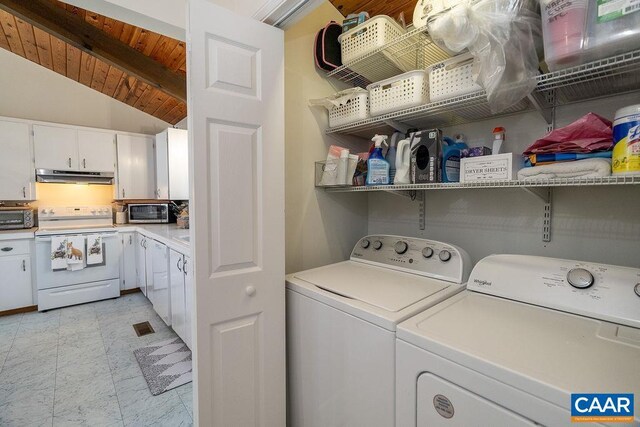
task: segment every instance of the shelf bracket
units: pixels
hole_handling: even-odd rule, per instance
[[[426,224],[425,191],[411,190],[406,191],[398,190],[385,190],[387,193],[392,194],[399,196],[408,198],[412,201],[418,201],[418,216],[419,228],[422,232],[426,228]]]
[[[553,128],[555,119],[555,113],[554,102],[555,95],[553,91],[549,91],[545,94],[535,91],[526,96],[534,107],[543,118],[549,127]]]
[[[535,196],[543,201],[543,214],[542,237],[542,242],[551,242],[552,209],[552,187],[522,187],[526,192]]]
[[[406,135],[411,128],[411,127],[407,125],[405,125],[395,120],[390,119],[386,119],[385,121],[384,119],[384,123],[398,131]]]

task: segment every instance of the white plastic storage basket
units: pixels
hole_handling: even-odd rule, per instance
[[[421,105],[429,102],[429,89],[428,80],[429,74],[423,70],[415,70],[375,83],[371,84],[366,88],[369,91],[370,115],[375,116],[403,109]]]
[[[366,54],[384,45],[390,41],[406,33],[404,29],[390,17],[384,15],[380,15],[370,19],[345,33],[339,36],[341,47],[342,63],[345,64]]]
[[[329,112],[329,127],[335,127],[361,120],[367,119],[369,116],[369,98],[368,93],[363,92],[356,95],[344,104],[333,108]]]
[[[463,54],[450,59],[438,64],[433,65],[430,69],[429,82],[430,101],[434,102],[479,91],[484,89],[474,81],[472,73],[473,65],[473,56],[470,54]]]

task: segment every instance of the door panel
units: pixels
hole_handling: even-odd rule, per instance
[[[137,282],[143,294],[147,297],[146,274],[146,251],[144,247],[145,237],[140,234],[136,233],[136,264]]]
[[[24,123],[0,121],[0,150],[2,154],[0,158],[0,200],[31,200],[32,187],[34,178],[34,172],[31,159],[29,124]]]
[[[150,137],[117,134],[118,184],[117,199],[151,199],[155,198],[155,156],[153,143],[154,139]]]
[[[78,130],[79,164],[81,170],[85,170],[93,172],[115,172],[115,136],[113,133],[93,131]]]
[[[155,311],[168,326],[171,326],[170,297],[169,278],[168,249],[164,244],[153,241],[153,289],[154,297],[153,302]]]
[[[185,278],[183,270],[184,266],[184,259],[183,255],[171,249],[170,254],[169,265],[170,269],[171,303],[171,326],[181,339],[186,342],[185,315]]]
[[[284,204],[284,146],[283,31],[250,19],[241,17],[206,0],[191,0],[188,27],[188,85],[190,180],[192,186],[190,218],[192,222],[191,238],[195,269],[195,336],[193,347],[195,354],[196,424],[216,426],[237,425],[285,425]]]
[[[165,131],[156,135],[155,165],[156,179],[156,199],[165,200],[169,199],[169,167],[168,146],[168,131]]]
[[[37,125],[33,125],[34,137],[35,164],[37,169],[74,170],[79,170],[78,157],[77,129],[58,127]]]
[[[33,305],[33,300],[31,278],[31,267],[30,256],[8,256],[0,257],[0,274],[3,280],[0,280],[0,295],[3,295],[0,299],[0,311],[25,307]]]
[[[171,200],[189,200],[189,181],[188,142],[188,135],[187,131],[179,129],[168,129],[169,182],[169,191]]]
[[[190,349],[193,349],[192,342],[195,313],[195,309],[193,301],[194,291],[194,284],[192,267],[191,258],[184,256],[184,262],[183,269],[185,285],[185,342]]]

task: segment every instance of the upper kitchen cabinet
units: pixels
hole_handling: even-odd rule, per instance
[[[0,121],[0,151],[2,151],[0,158],[0,199],[4,201],[32,200],[35,198],[34,193],[34,186],[35,178],[31,152],[30,134],[29,125],[26,123],[6,121]]]
[[[85,130],[78,130],[78,152],[79,170],[83,171],[100,172],[115,172],[116,155],[115,136],[114,132],[105,132]]]
[[[35,163],[36,169],[62,170],[66,171],[79,170],[78,159],[78,147],[77,130],[72,128],[37,125],[33,125],[34,139]]]
[[[156,136],[156,160],[157,198],[165,200],[189,200],[189,195],[188,150],[188,134],[186,130],[169,128]]]
[[[117,134],[117,185],[115,199],[152,199],[156,198],[155,166],[154,137]]]
[[[115,133],[106,131],[82,130],[71,127],[60,127],[40,125],[33,125],[36,169],[97,172],[115,172]]]

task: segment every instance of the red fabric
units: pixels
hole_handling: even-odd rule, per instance
[[[544,137],[536,141],[524,151],[525,155],[533,154],[552,153],[588,153],[598,151],[603,151],[611,149],[613,145],[612,122],[594,113],[589,113],[567,126],[555,130],[551,132]]]

